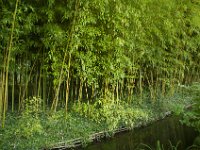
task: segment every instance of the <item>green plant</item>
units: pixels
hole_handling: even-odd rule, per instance
[[[66,107],[66,114],[68,110],[68,104],[91,99],[95,101],[110,94],[112,99],[117,101],[121,99],[129,101],[137,94],[142,102],[146,91],[148,91],[152,102],[155,102],[159,96],[173,95],[177,89],[177,85],[184,83],[188,84],[193,81],[197,81],[199,77],[199,33],[200,29],[199,22],[199,2],[192,0],[180,0],[176,1],[168,0],[140,0],[136,1],[126,0],[109,0],[105,1],[97,0],[90,2],[86,0],[71,0],[59,2],[54,0],[31,2],[33,1],[25,1],[11,0],[7,2],[0,0],[0,39],[1,43],[0,48],[0,68],[0,113],[7,112],[7,104],[12,104],[11,110],[17,110],[16,105],[20,111],[22,101],[30,96],[40,96],[43,100],[43,110],[47,109],[51,105],[51,110],[55,111],[59,107]],[[6,117],[1,115],[1,120]],[[12,102],[6,102],[7,98]]]
[[[22,112],[18,119],[18,127],[16,131],[16,136],[22,136],[26,138],[28,138],[34,135],[35,134],[42,134],[43,132],[43,128],[41,124],[41,121],[38,116],[41,110],[41,99],[36,97],[32,97],[32,98],[25,99],[22,108],[23,106]]]
[[[67,121],[68,115],[68,103],[73,105],[73,113],[80,114],[82,118],[91,118],[92,121],[99,124],[105,121],[105,126],[111,129],[126,125],[132,127],[141,120],[145,121],[152,117],[152,112],[138,108],[139,103],[146,102],[145,96],[148,95],[148,103],[157,108],[157,101],[160,96],[164,98],[168,95],[172,96],[177,90],[177,85],[183,83],[188,84],[199,79],[199,49],[200,29],[199,22],[200,18],[199,11],[200,3],[196,0],[139,0],[135,1],[131,0],[94,0],[89,2],[88,0],[76,0],[58,1],[54,0],[40,1],[0,0],[0,63],[0,97],[0,121],[4,127],[6,112],[10,110],[14,111],[23,112],[19,116],[19,123],[26,131],[26,123],[22,120],[27,120],[32,124],[37,125],[27,125],[30,129],[30,133],[23,131],[26,136],[36,133],[40,133],[39,124],[43,124],[40,114],[45,109],[47,114],[50,106],[55,116],[49,119],[49,126],[54,125],[54,119],[59,122],[63,116],[62,125],[57,127],[61,129]],[[196,109],[194,113],[187,116],[191,117],[195,116],[195,120],[199,119]],[[167,104],[161,102],[163,111],[168,109]],[[65,115],[58,111],[65,106]],[[73,124],[80,124],[70,117]],[[177,111],[181,111],[183,107],[176,107]],[[136,96],[140,98],[132,100]],[[134,100],[138,102],[132,105]],[[199,121],[195,121],[196,127]],[[59,119],[55,118],[56,114]],[[177,99],[174,103],[178,103]]]
[[[140,145],[138,149],[139,150],[165,150],[164,146],[161,144],[159,140],[156,142],[156,147],[154,149],[149,146],[145,144],[140,144]],[[181,141],[177,142],[176,146],[173,146],[170,140],[169,142],[170,146],[166,149],[171,150],[178,150],[178,147],[180,143],[180,142]]]
[[[84,103],[80,103],[74,104],[73,109],[73,111],[87,118],[89,118],[93,120],[98,123],[102,123],[102,122],[106,123],[107,128],[110,130],[116,129],[122,126],[126,126],[132,128],[138,122],[143,121],[141,122],[145,122],[148,120],[149,116],[149,112],[145,112],[144,110],[139,108],[135,108],[128,104],[122,101],[120,101],[116,102],[110,99],[100,99],[99,101],[94,104]]]
[[[183,114],[183,118],[182,122],[189,126],[194,127],[200,134],[200,83],[194,83],[190,86],[185,87],[185,89],[191,96],[192,94],[192,106],[189,110],[184,113]]]

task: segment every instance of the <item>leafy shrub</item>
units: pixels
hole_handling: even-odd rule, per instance
[[[195,83],[190,86],[186,87],[185,86],[185,90],[191,94],[193,98],[193,104],[191,110],[190,110],[183,114],[184,116],[184,118],[182,122],[189,126],[194,127],[200,134],[200,83]]]
[[[34,116],[28,115],[24,115],[20,117],[19,116],[18,127],[16,130],[16,135],[19,136],[26,138],[30,138],[31,137],[35,134],[42,134],[43,132],[43,128],[39,119],[32,117]]]
[[[32,98],[25,99],[23,103],[23,107],[21,115],[20,115],[17,123],[18,129],[17,127],[16,134],[17,136],[21,136],[27,138],[28,138],[34,135],[35,134],[40,134],[44,131],[43,130],[40,119],[38,117],[39,113],[41,109],[41,99],[36,97],[32,97]]]
[[[124,126],[133,127],[137,121],[147,121],[149,116],[148,117],[148,112],[144,112],[144,110],[137,108],[133,108],[133,107],[128,105],[128,104],[121,101],[115,101],[108,99],[100,99],[100,100],[95,103],[96,104],[84,103],[78,103],[73,105],[73,111],[74,111],[85,117],[89,118],[98,123],[104,122],[108,128],[109,129],[115,129],[121,127],[119,126]]]
[[[24,114],[31,114],[36,116],[41,112],[42,108],[42,99],[39,97],[31,97],[29,98],[28,98],[23,101],[22,112]]]

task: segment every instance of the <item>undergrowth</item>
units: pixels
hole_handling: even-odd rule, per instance
[[[96,103],[82,102],[83,103],[78,102],[72,105],[69,112],[66,114],[63,108],[52,114],[48,112],[49,111],[44,112],[39,109],[40,105],[40,99],[35,97],[31,98],[25,100],[23,106],[23,110],[20,114],[9,113],[6,122],[5,128],[0,128],[0,146],[2,150],[13,149],[37,149],[53,147],[58,143],[63,142],[70,144],[70,141],[77,138],[81,138],[84,143],[89,143],[89,135],[103,131],[107,132],[107,136],[112,136],[113,131],[118,128],[123,127],[133,128],[140,123],[147,123],[152,121],[158,117],[162,117],[166,111],[180,109],[190,101],[189,97],[184,98],[177,95],[171,98],[159,99],[155,102],[145,101],[145,100],[141,103],[139,103],[135,100],[129,103],[122,101],[113,101],[110,99],[99,99]],[[176,101],[176,105],[174,105],[174,101]]]

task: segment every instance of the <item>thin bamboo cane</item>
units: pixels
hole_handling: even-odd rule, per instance
[[[68,67],[67,77],[66,86],[66,94],[65,99],[66,97],[65,102],[65,111],[67,114],[68,109],[68,105],[69,95],[70,81],[70,74],[71,60],[71,53],[69,54]]]
[[[7,53],[8,53],[7,56],[6,68],[5,73],[5,91],[4,95],[5,95],[3,102],[3,114],[2,125],[3,129],[5,125],[6,111],[8,95],[8,76],[9,68],[10,58],[12,46],[13,41],[13,37],[15,25],[16,16],[18,8],[19,0],[16,0],[15,9],[13,14],[13,18],[11,30],[9,45],[8,44]]]
[[[68,39],[66,50],[64,54],[64,59],[63,57],[62,65],[59,78],[58,82],[58,86],[56,87],[55,94],[51,108],[51,110],[55,112],[57,108],[58,102],[58,98],[60,90],[60,88],[63,78],[64,67],[67,55],[67,50],[69,50],[71,46],[72,42],[71,42],[73,37],[73,33],[76,19],[79,5],[79,0],[76,0],[75,5],[75,11],[73,19],[73,21],[70,33],[70,37]]]
[[[14,73],[13,71],[12,78],[12,112],[14,112],[14,107],[15,93],[15,78]]]

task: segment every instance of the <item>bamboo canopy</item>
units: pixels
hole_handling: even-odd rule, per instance
[[[0,118],[3,127],[6,116],[7,109],[19,111],[23,109],[24,100],[32,96],[40,97],[43,111],[50,108],[53,113],[60,107],[64,106],[67,114],[69,103],[85,101],[94,102],[99,98],[109,97],[115,101],[123,100],[127,102],[131,100],[133,95],[139,95],[142,100],[145,90],[149,92],[152,101],[155,101],[158,96],[164,96],[167,94],[173,94],[177,89],[177,85],[188,84],[195,81],[199,81],[199,73],[200,49],[199,45],[200,37],[200,2],[196,0],[139,0],[135,1],[131,0],[91,0],[70,0],[66,1],[52,0],[43,1],[39,0],[31,1],[7,0],[0,0],[0,92]]]

